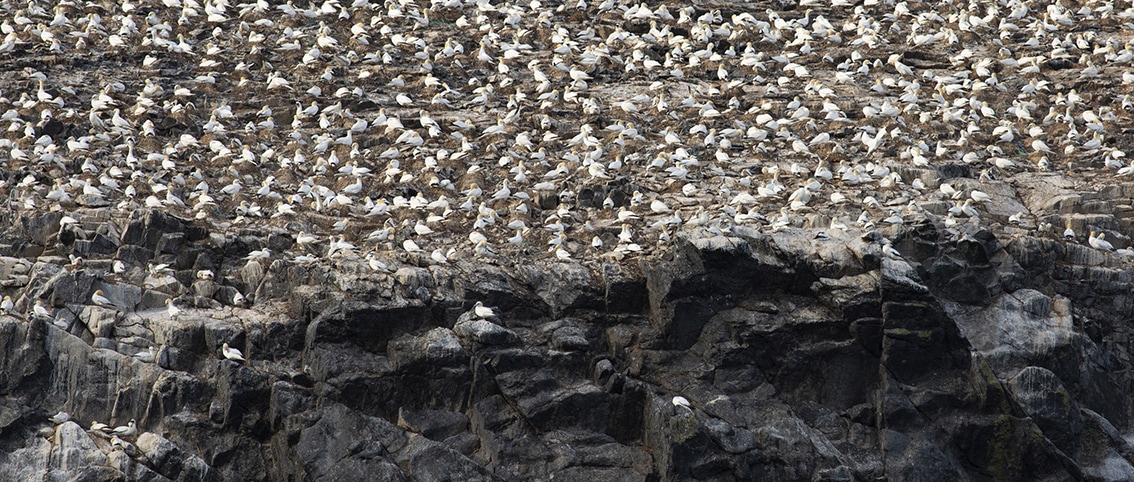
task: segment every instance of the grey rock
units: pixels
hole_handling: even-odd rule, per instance
[[[315,480],[337,480],[363,474],[383,480],[411,480],[391,458],[406,445],[406,438],[397,427],[381,419],[363,416],[351,411],[340,405],[334,405],[321,411],[318,420],[299,434],[295,449],[309,477]]]
[[[391,341],[388,347],[389,359],[395,369],[433,369],[437,367],[448,367],[465,365],[468,361],[469,355],[461,345],[459,340],[452,330],[444,328],[435,328],[422,336],[416,337],[404,337]]]
[[[434,410],[410,410],[403,408],[398,411],[398,426],[409,431],[419,433],[432,440],[442,441],[466,431],[468,426],[468,418],[463,413]]]
[[[406,467],[410,480],[430,481],[445,480],[491,481],[496,479],[489,471],[473,460],[452,449],[441,443],[436,442],[420,435],[411,434],[402,450],[396,455],[400,466]]]
[[[483,345],[510,345],[519,343],[520,337],[514,332],[492,322],[484,319],[480,319],[469,317],[464,317],[454,325],[453,332],[463,339]]]
[[[49,462],[48,479],[60,479],[70,478],[73,473],[82,472],[86,469],[105,465],[107,458],[83,428],[73,422],[67,422],[58,426],[55,431],[54,444],[51,450]]]
[[[756,440],[754,435],[749,431],[731,426],[727,423],[715,418],[707,418],[704,423],[704,427],[709,435],[722,449],[731,454],[739,454],[748,451],[756,446]]]
[[[152,468],[163,476],[172,480],[189,480],[204,481],[221,480],[219,476],[200,458],[185,452],[169,440],[150,432],[145,432],[138,437],[136,445]]]
[[[23,216],[0,239],[0,283],[17,305],[0,322],[0,479],[7,480],[668,480],[1125,480],[1133,477],[1134,447],[1121,435],[1134,426],[1128,320],[1134,278],[1128,260],[1040,230],[1041,222],[1106,231],[1108,239],[1126,242],[1124,223],[1134,215],[1134,189],[1117,185],[1086,194],[1062,179],[1020,174],[1039,186],[956,178],[975,175],[971,166],[957,163],[901,172],[1013,198],[982,207],[982,219],[947,228],[940,220],[950,200],[926,202],[914,220],[867,233],[814,235],[835,213],[805,211],[790,227],[774,230],[738,225],[674,231],[674,250],[664,256],[505,265],[456,256],[448,262],[405,266],[377,251],[394,271],[373,272],[364,260],[346,257],[307,263],[290,260],[295,231],[313,226],[244,225],[222,233],[158,211],[139,211],[128,221],[96,209],[76,213],[82,222],[60,230],[57,213]],[[82,430],[92,419],[118,425],[135,418],[143,433],[113,448],[108,438]],[[634,186],[610,185],[579,194],[581,203],[612,192],[627,206]],[[241,349],[250,361],[238,364],[218,354],[222,342]],[[41,412],[63,409],[76,421],[53,428]],[[497,316],[481,319],[468,312],[477,300],[496,309]],[[89,295],[101,288],[116,306],[94,307]],[[1037,214],[1018,225],[1003,225],[1021,207]],[[881,198],[886,207],[906,207],[909,200],[896,193]],[[246,261],[249,250],[271,248],[271,259]],[[42,299],[52,317],[24,317]],[[167,263],[176,271],[153,276],[148,263]],[[883,237],[892,241],[902,257],[882,254]],[[114,256],[128,265],[125,273],[108,272]],[[174,319],[165,312],[169,298],[183,311]],[[195,279],[198,269],[214,270],[214,280]],[[76,253],[88,258],[78,267],[64,256]],[[676,393],[688,399],[690,408],[672,404]],[[599,234],[614,241],[608,227],[598,226]]]
[[[126,244],[119,247],[115,257],[120,260],[129,265],[138,266],[144,266],[154,258],[154,250],[141,246]]]
[[[1064,451],[1070,453],[1074,452],[1076,442],[1083,430],[1083,422],[1078,404],[1055,374],[1045,368],[1032,366],[1025,368],[1008,380],[1008,386],[1015,398],[1027,415],[1031,417],[1048,438]]]
[[[47,246],[50,242],[49,238],[57,234],[61,228],[59,222],[65,213],[59,212],[49,212],[32,216],[25,216],[20,219],[23,228],[27,234],[29,240],[41,246]]]

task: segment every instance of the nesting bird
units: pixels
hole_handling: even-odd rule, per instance
[[[492,318],[496,315],[493,309],[489,307],[484,306],[482,302],[477,301],[474,306],[472,311],[475,316],[481,319]]]
[[[45,306],[42,300],[36,300],[36,301],[33,307],[33,312],[34,316],[39,317],[50,318],[51,314],[50,313]]]
[[[672,405],[676,408],[682,408],[687,410],[691,410],[691,406],[689,402],[685,397],[681,396],[674,396],[671,401]]]
[[[223,343],[221,348],[221,352],[225,359],[226,359],[238,362],[245,362],[246,360],[240,350],[235,348],[230,347],[226,341],[225,343]]]
[[[93,242],[88,213],[75,206],[108,206],[117,218],[139,209],[158,210],[236,232],[251,226],[285,233],[247,254],[249,277],[257,264],[262,277],[287,264],[367,264],[375,274],[398,269],[369,256],[394,250],[402,262],[453,265],[471,258],[487,263],[652,256],[670,247],[677,231],[724,235],[737,228],[780,233],[803,227],[815,213],[830,216],[829,238],[849,231],[906,230],[915,218],[951,226],[1000,214],[1001,179],[1019,172],[1105,170],[1103,175],[1127,175],[1122,129],[1134,105],[1124,87],[1134,83],[1132,48],[1121,40],[1132,11],[1105,2],[1080,8],[1019,2],[1004,5],[901,3],[884,12],[875,6],[734,14],[609,1],[524,5],[438,0],[426,6],[410,2],[250,2],[226,9],[227,2],[120,2],[77,17],[75,8],[32,0],[0,13],[0,60],[48,52],[56,61],[10,72],[26,89],[0,98],[0,152],[10,164],[10,210],[59,212],[59,235]],[[71,59],[106,51],[121,53],[122,74],[73,69]],[[951,66],[947,69],[912,60],[879,45],[931,50]],[[941,219],[900,205],[941,200],[958,203]],[[1078,92],[1084,84],[1113,80],[1115,95]],[[115,259],[111,269],[119,280],[146,273]],[[173,284],[178,275],[156,260],[150,275]],[[12,266],[13,286],[26,286],[29,266]],[[296,98],[285,114],[271,101],[283,91]],[[437,7],[453,15],[454,24],[430,20]],[[974,49],[967,40],[988,37],[996,48]],[[640,28],[595,29],[610,23],[636,22]],[[92,304],[114,308],[103,292],[95,292]],[[50,318],[51,312],[37,300],[31,314]],[[1092,247],[1109,245],[1102,234],[1087,238]],[[56,123],[82,129],[45,134]],[[95,263],[75,256],[72,271]],[[4,297],[0,311],[11,313],[15,303]],[[170,79],[169,61],[185,67]],[[1052,213],[1030,212],[1038,224]],[[835,223],[865,213],[860,223]],[[1069,225],[1063,239],[1076,239]]]
[[[101,289],[94,292],[91,297],[91,301],[96,305],[103,307],[108,307],[112,308],[116,306],[106,297]]]
[[[136,421],[132,418],[127,425],[115,427],[112,431],[112,434],[119,437],[126,437],[126,438],[135,436],[137,433]]]
[[[1088,244],[1093,248],[1105,251],[1113,251],[1114,249],[1113,245],[1109,242],[1105,240],[1105,233],[1098,233],[1096,237],[1096,231],[1091,231],[1088,240]]]

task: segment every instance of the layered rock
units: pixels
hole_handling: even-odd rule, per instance
[[[986,229],[933,230],[934,225],[888,232],[892,243],[909,254],[899,259],[882,253],[883,233],[815,235],[794,227],[767,234],[741,230],[732,233],[682,232],[670,257],[643,258],[638,265],[537,263],[514,270],[472,262],[405,268],[378,274],[345,261],[324,264],[244,261],[232,243],[270,244],[271,234],[225,239],[158,212],[138,215],[116,242],[124,254],[182,233],[182,251],[150,258],[170,262],[170,272],[113,274],[95,266],[69,267],[59,257],[9,258],[28,265],[18,305],[44,301],[53,316],[0,316],[2,477],[15,479],[154,480],[340,480],[351,476],[392,480],[511,480],[560,478],[617,480],[767,480],[978,479],[1114,480],[1134,474],[1124,433],[1131,425],[1124,318],[1131,279],[1121,259],[1080,246],[1026,235],[1006,239]],[[254,293],[250,307],[198,293],[197,270],[217,270],[213,295],[227,290]],[[94,419],[121,426],[135,418],[140,433],[119,437],[85,429]],[[249,362],[229,361],[219,354],[223,342],[242,350]],[[470,310],[477,300],[495,307],[498,315],[485,319]],[[99,288],[115,305],[101,308],[86,301]],[[66,410],[74,421],[53,427],[45,415]],[[163,306],[168,298],[183,306],[175,318]],[[168,276],[169,283],[134,282]],[[35,238],[33,229],[10,234]]]

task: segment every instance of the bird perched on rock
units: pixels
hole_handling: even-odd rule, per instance
[[[132,418],[126,426],[119,426],[114,428],[112,432],[115,435],[121,437],[131,437],[137,434],[136,421]]]
[[[8,314],[12,311],[14,307],[14,303],[9,295],[5,295],[0,303],[0,309],[4,314]]]
[[[1106,233],[1098,233],[1096,237],[1096,231],[1091,231],[1089,237],[1088,241],[1090,246],[1096,249],[1107,251],[1111,251],[1114,249],[1112,244],[1104,239]]]
[[[488,307],[484,306],[482,302],[477,301],[473,308],[473,312],[477,317],[482,319],[494,317],[495,313],[493,309]]]
[[[36,300],[33,309],[33,315],[40,317],[46,317],[50,318],[50,313],[44,305],[43,300]]]
[[[1071,221],[1067,220],[1065,229],[1063,233],[1064,240],[1070,241],[1074,240],[1076,236],[1074,231],[1071,226]]]
[[[62,424],[70,420],[70,415],[66,412],[60,411],[48,418],[49,420],[57,425]]]
[[[172,299],[167,299],[165,302],[167,306],[167,312],[171,319],[177,319],[178,315],[183,311],[174,305]]]
[[[121,451],[125,453],[129,456],[135,458],[139,457],[141,454],[137,447],[133,444],[124,440],[117,435],[111,435],[111,443],[112,449]]]
[[[689,402],[685,397],[681,396],[674,396],[671,401],[674,407],[680,407],[691,410],[691,406]]]
[[[94,292],[91,297],[91,301],[98,306],[112,308],[115,306],[105,295],[101,289]]]
[[[901,259],[903,258],[900,252],[892,246],[891,242],[888,241],[884,243],[882,249],[883,253],[888,256],[894,258]]]
[[[156,348],[154,346],[150,346],[144,350],[133,355],[135,359],[145,363],[152,363],[156,360],[157,352]]]
[[[221,349],[222,354],[226,359],[239,362],[247,361],[241,351],[235,348],[231,348],[227,343],[223,343]]]
[[[89,431],[99,433],[106,434],[110,433],[111,429],[108,425],[94,420],[93,419],[90,425]]]

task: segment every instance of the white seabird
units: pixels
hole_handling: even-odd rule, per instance
[[[101,433],[106,434],[110,432],[111,428],[106,424],[93,420],[92,421],[89,430],[93,432]]]
[[[94,292],[91,297],[91,301],[95,304],[102,307],[108,307],[113,308],[114,304],[107,298],[105,297],[104,293],[101,289]]]
[[[136,421],[132,418],[126,426],[118,426],[113,429],[112,433],[120,437],[131,437],[137,434]]]
[[[33,308],[33,312],[35,316],[46,317],[50,318],[50,313],[44,305],[42,300],[37,300]]]
[[[490,318],[496,315],[493,309],[489,307],[484,306],[482,302],[479,301],[474,305],[473,310],[474,314],[479,318]]]
[[[1096,236],[1095,231],[1091,231],[1089,237],[1088,242],[1090,246],[1096,249],[1107,251],[1113,251],[1113,245],[1109,242],[1104,240],[1105,233],[1100,233]]]
[[[235,348],[231,348],[227,343],[223,343],[221,349],[222,354],[226,359],[235,361],[242,362],[246,361],[241,351]]]

